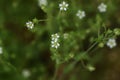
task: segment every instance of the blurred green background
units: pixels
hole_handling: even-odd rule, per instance
[[[50,37],[51,33],[59,32],[62,27],[63,32],[78,31],[82,28],[82,32],[80,34],[81,38],[85,37],[84,38],[79,45],[82,46],[83,50],[85,50],[89,47],[89,43],[88,39],[92,36],[96,36],[97,29],[95,28],[96,24],[96,16],[99,16],[98,15],[102,18],[102,22],[104,22],[108,28],[112,29],[120,27],[120,0],[66,0],[67,3],[69,3],[69,7],[71,5],[68,10],[67,16],[63,16],[60,18],[64,18],[63,21],[59,22],[59,19],[56,18],[59,12],[59,3],[63,1],[61,0],[48,0],[47,12],[46,12],[42,9],[40,7],[37,0],[0,0],[0,45],[3,49],[3,54],[0,54],[0,80],[52,80],[53,74],[54,76],[55,66],[55,62],[51,60],[50,41]],[[120,48],[119,50],[120,45],[119,44],[120,38],[118,38],[117,41],[117,47],[113,49],[109,49],[108,47],[101,48],[96,50],[91,57],[92,57],[91,62],[95,64],[94,65],[96,69],[95,71],[91,72],[83,68],[79,62],[75,66],[72,70],[67,73],[63,74],[64,70],[68,68],[70,63],[71,62],[64,63],[59,66],[57,74],[57,79],[55,80],[120,80]],[[25,24],[28,21],[33,19],[36,18],[40,20],[47,19],[51,19],[47,22],[45,21],[41,22],[35,26],[36,28],[32,31],[28,30]],[[86,17],[85,19],[81,21],[77,21],[75,16],[74,15],[78,9],[82,9],[86,11]],[[102,2],[106,3],[108,7],[106,13],[101,13],[97,10],[97,6]],[[84,34],[87,28],[91,30],[90,34]],[[73,26],[77,25],[81,26],[78,30],[78,27]],[[77,40],[79,38],[73,38]],[[68,46],[70,45],[66,45],[66,47]],[[62,74],[62,79],[61,77]]]

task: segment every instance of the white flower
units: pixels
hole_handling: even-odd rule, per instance
[[[98,6],[98,10],[101,12],[106,12],[107,5],[106,5],[103,3],[102,3]]]
[[[53,34],[51,35],[52,39],[52,40],[57,41],[60,36],[56,33],[57,34]]]
[[[26,22],[26,25],[28,29],[33,29],[34,25],[35,24],[31,21],[27,21],[29,22]]]
[[[69,5],[70,4],[68,4],[64,1],[60,4],[59,5],[61,12],[62,10],[66,11]]]
[[[29,70],[26,69],[22,71],[22,75],[26,78],[30,77],[31,73]]]
[[[38,0],[38,4],[40,7],[43,6],[47,6],[48,3],[47,0]]]
[[[112,38],[108,40],[106,45],[111,48],[115,47],[117,44],[116,45],[116,40],[113,38]]]
[[[0,47],[0,54],[4,53],[3,52],[2,47]]]
[[[81,19],[85,17],[85,11],[78,10],[78,12],[76,14],[77,18],[78,16],[80,20]]]
[[[59,41],[58,41],[60,36],[58,35],[60,34],[55,33],[57,34],[52,34],[51,37],[52,42],[51,40],[51,46],[52,48],[56,48],[56,49],[60,46]]]
[[[56,48],[56,49],[61,45],[59,43],[55,41],[51,41],[51,46],[52,48]]]

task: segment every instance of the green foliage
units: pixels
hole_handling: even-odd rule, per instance
[[[6,3],[6,0],[0,0],[0,49],[0,80],[57,80],[65,80],[66,78],[69,80],[79,80],[79,74],[82,80],[93,80],[92,78],[90,79],[89,78],[96,69],[96,64],[102,60],[102,50],[106,50],[106,46],[111,49],[117,46],[117,42],[116,40],[120,35],[120,31],[119,24],[120,26],[119,9],[119,0],[113,1],[115,0],[100,0],[102,1],[94,0],[93,1],[87,0],[65,0],[65,4],[63,6],[62,2],[61,0],[47,0],[47,3],[43,1],[43,3],[38,3],[38,0],[8,0]],[[101,3],[105,3],[107,7],[105,11],[101,12],[98,8]],[[52,40],[52,34],[58,34],[59,38]],[[32,26],[25,24],[29,21],[34,25],[30,28]],[[63,7],[61,8],[60,3]]]

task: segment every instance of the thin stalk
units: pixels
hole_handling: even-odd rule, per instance
[[[94,42],[96,43],[92,43],[94,44],[89,48],[88,47],[87,51],[84,52],[87,53],[99,42]]]
[[[39,22],[46,21],[47,21],[47,19],[45,20],[38,20]]]
[[[55,68],[54,77],[53,75],[53,80],[56,80],[57,77],[58,67],[59,66],[56,62]]]

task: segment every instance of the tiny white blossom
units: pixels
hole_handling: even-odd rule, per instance
[[[55,33],[57,34],[53,34],[51,35],[52,39],[53,40],[57,41],[60,36],[58,35],[60,34]]]
[[[0,47],[0,54],[4,53],[3,52],[2,47]]]
[[[108,40],[106,45],[111,48],[115,47],[117,44],[116,45],[116,40],[113,38],[112,38]]]
[[[64,0],[60,5],[59,3],[59,7],[62,12],[62,10],[66,11],[69,5],[70,4],[67,4]]]
[[[103,3],[102,3],[98,6],[98,10],[101,12],[106,12],[107,5],[106,5]]]
[[[35,24],[31,21],[27,21],[29,22],[26,22],[26,25],[28,29],[33,29],[34,25]]]
[[[30,77],[31,73],[29,70],[26,69],[22,71],[22,75],[26,78]]]
[[[59,43],[55,41],[51,41],[51,46],[52,48],[56,48],[56,49],[61,45]]]
[[[80,20],[81,19],[85,17],[85,11],[78,10],[78,12],[76,14],[77,18],[78,16]]]
[[[47,0],[38,0],[38,4],[40,7],[43,6],[47,6],[48,3]]]

